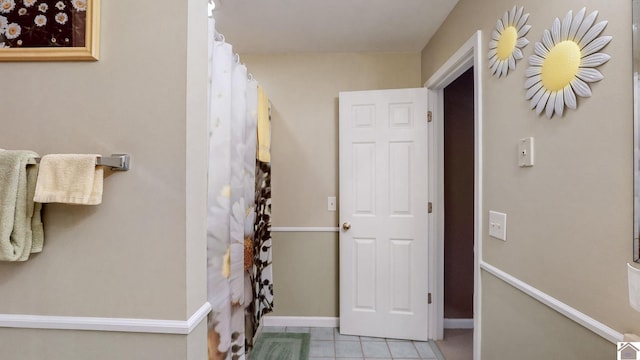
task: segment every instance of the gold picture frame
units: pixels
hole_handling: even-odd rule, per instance
[[[0,61],[97,61],[99,56],[99,38],[100,0],[0,0]]]

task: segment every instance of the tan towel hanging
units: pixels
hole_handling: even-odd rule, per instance
[[[44,203],[59,203],[89,205],[96,205],[102,203],[103,181],[103,166],[96,166],[96,160],[99,155],[91,154],[52,154],[43,156],[40,162],[40,167],[34,201]]]

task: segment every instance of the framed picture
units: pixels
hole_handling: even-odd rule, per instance
[[[91,61],[98,60],[99,50],[99,14],[100,4],[99,0],[0,0],[0,61],[70,61],[74,60]]]

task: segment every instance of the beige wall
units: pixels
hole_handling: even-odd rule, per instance
[[[2,358],[14,360],[32,359],[36,360],[47,359],[53,359],[130,360],[174,360],[178,359],[201,360],[207,359],[207,345],[198,339],[206,336],[206,322],[202,322],[189,336],[179,335],[83,331],[61,330],[19,329],[8,329],[0,328],[0,343],[12,346],[3,346]]]
[[[241,54],[241,59],[267,92],[272,104],[272,135],[273,139],[272,158],[273,226],[338,226],[337,212],[327,212],[327,196],[338,196],[338,95],[339,91],[416,87],[420,87],[420,54],[357,54],[353,53],[319,54],[289,54],[259,55]]]
[[[315,54],[241,54],[241,59],[265,89],[272,103],[272,120],[273,138],[272,159],[273,227],[335,227],[338,223],[337,212],[327,212],[327,196],[338,196],[338,92],[343,91],[420,87],[420,53],[333,53]],[[276,315],[337,316],[338,265],[337,233],[291,233],[274,233],[274,271]]]
[[[604,33],[613,36],[613,41],[603,50],[613,58],[600,69],[606,79],[592,86],[593,98],[579,98],[577,110],[567,110],[564,116],[548,119],[529,110],[523,87],[526,58],[519,62],[515,71],[504,80],[490,76],[486,64],[482,68],[483,110],[484,174],[483,178],[484,224],[489,210],[507,212],[507,242],[496,240],[483,233],[483,254],[484,260],[598,320],[620,332],[640,332],[640,315],[628,306],[625,263],[632,260],[633,194],[632,175],[633,145],[631,43],[631,0],[566,0],[551,2],[527,0],[520,3],[531,14],[529,24],[533,26],[527,37],[532,43],[524,49],[525,56],[530,56],[535,43],[556,17],[563,17],[569,9],[576,12],[585,5],[588,11],[599,10],[598,20],[610,21]],[[514,4],[504,0],[461,0],[422,54],[422,80],[426,80],[478,29],[483,31],[483,62],[487,49],[488,38],[497,19]],[[498,295],[493,287],[483,286],[483,297],[489,305],[483,309],[483,334],[500,333],[498,324],[506,322],[509,315],[492,309]],[[535,167],[519,169],[516,156],[518,138],[535,137]],[[522,330],[526,333],[539,310],[532,303],[515,299],[523,314]],[[482,343],[488,358],[502,344],[496,337],[488,336]],[[526,344],[530,339],[505,333],[504,343]],[[540,345],[540,351],[549,345],[549,351],[560,351],[561,343],[549,341]],[[581,336],[569,326],[570,344]],[[557,320],[537,325],[552,328]]]
[[[339,280],[339,247],[338,234],[330,232],[275,232],[273,238],[274,311],[273,316],[320,316],[335,317],[339,315],[339,294],[338,290]]]
[[[1,148],[31,149],[41,153],[131,153],[132,169],[127,172],[108,174],[105,179],[103,204],[98,206],[45,205],[45,250],[25,263],[0,263],[0,314],[32,314],[66,316],[112,317],[185,320],[206,301],[205,268],[206,227],[205,218],[206,184],[206,73],[206,2],[194,0],[178,4],[168,1],[138,1],[111,0],[101,2],[101,59],[97,62],[3,63],[0,67],[3,90]],[[106,358],[120,358],[114,345],[114,334],[61,332],[33,330],[43,342],[52,342],[66,333],[70,339],[91,338],[92,347],[79,346],[74,357],[89,358],[99,349]],[[164,349],[174,347],[160,336],[119,334],[141,350],[154,346]],[[0,344],[20,348],[30,343],[22,330],[3,329]],[[186,354],[186,336],[169,337],[179,347],[168,352]],[[43,359],[42,347],[35,347],[27,358]],[[200,331],[198,341],[206,348],[205,333]]]
[[[541,303],[488,273],[483,271],[482,275],[483,291],[483,306],[482,359],[516,359],[530,360],[553,359],[592,359],[596,360],[615,359],[616,346],[593,332],[570,320]]]

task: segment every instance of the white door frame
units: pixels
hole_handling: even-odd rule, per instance
[[[429,110],[432,111],[433,120],[429,133],[430,150],[429,161],[429,197],[434,202],[434,210],[429,228],[429,273],[430,280],[429,291],[436,295],[430,308],[429,323],[429,333],[433,339],[443,339],[444,297],[444,180],[443,174],[444,162],[444,88],[456,79],[472,66],[474,67],[474,187],[474,298],[473,303],[474,323],[473,346],[474,360],[480,360],[481,332],[481,287],[480,266],[482,246],[482,133],[482,79],[483,63],[481,37],[481,31],[477,31],[431,76],[424,86],[429,89]]]

